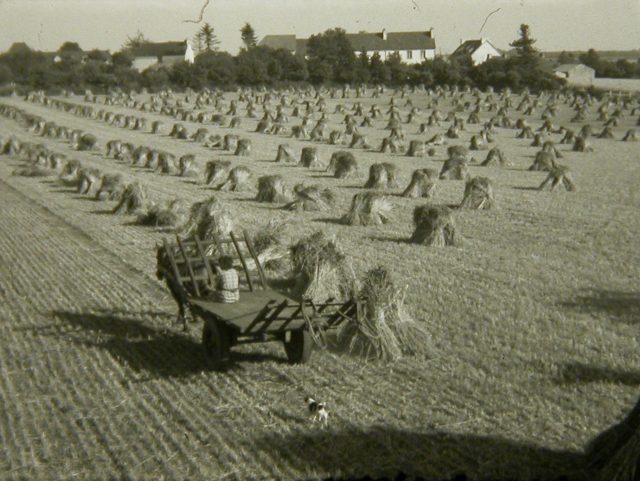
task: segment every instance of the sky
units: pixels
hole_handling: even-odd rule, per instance
[[[433,27],[437,53],[449,54],[465,39],[488,38],[497,48],[508,49],[510,42],[517,38],[520,23],[528,23],[539,50],[621,50],[640,49],[640,0],[209,0],[202,19],[212,25],[220,42],[220,49],[236,54],[241,45],[239,29],[248,21],[253,27],[259,39],[268,34],[296,34],[300,39],[336,26],[349,32],[368,31],[425,31]],[[139,31],[152,41],[162,41],[191,39],[202,24],[188,22],[184,20],[197,20],[207,0],[0,0],[0,51],[5,51],[15,42],[26,42],[32,49],[55,52],[64,41],[76,41],[85,50],[96,48],[118,51],[128,37]]]

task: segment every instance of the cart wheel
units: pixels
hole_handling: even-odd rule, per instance
[[[220,364],[229,359],[230,355],[229,333],[225,325],[221,322],[217,320],[206,320],[203,329],[202,341],[206,357],[216,369]]]
[[[293,364],[299,364],[306,363],[310,358],[313,348],[313,339],[310,333],[305,329],[298,329],[291,332],[290,342],[284,342],[284,346],[289,362]]]

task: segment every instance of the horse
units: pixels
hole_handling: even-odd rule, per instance
[[[190,280],[183,280],[177,279],[170,259],[170,255],[163,244],[156,244],[156,253],[157,266],[156,275],[158,280],[166,282],[168,288],[178,307],[177,323],[182,323],[183,331],[187,331],[186,314],[187,308],[193,322],[195,319],[188,300],[189,296],[195,296],[196,292],[195,288]],[[184,276],[188,276],[188,268],[184,262],[176,262],[179,272],[180,277]],[[207,282],[201,280],[197,281],[199,293],[208,292],[210,288]],[[200,277],[206,274],[206,268],[203,266],[193,268],[195,276]]]

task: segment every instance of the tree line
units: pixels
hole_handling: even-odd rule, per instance
[[[305,58],[284,49],[275,49],[257,45],[257,37],[251,25],[246,23],[240,32],[244,47],[235,56],[218,50],[218,42],[213,29],[207,22],[199,29],[192,42],[197,55],[193,64],[181,61],[165,66],[154,66],[139,73],[133,66],[132,51],[149,41],[140,33],[128,39],[121,51],[113,54],[98,50],[83,52],[77,43],[65,42],[57,52],[60,61],[53,62],[50,55],[33,50],[23,43],[16,43],[6,52],[0,55],[0,86],[7,85],[52,91],[64,89],[82,92],[87,88],[99,93],[113,88],[158,90],[165,88],[176,89],[214,87],[230,89],[240,86],[269,86],[278,87],[292,84],[309,83],[316,85],[339,85],[382,84],[391,86],[410,85],[423,85],[428,88],[440,85],[505,88],[538,90],[560,88],[563,84],[543,63],[527,25],[521,25],[518,38],[511,43],[515,55],[493,58],[476,67],[468,56],[458,56],[447,59],[439,56],[413,65],[404,64],[397,53],[383,59],[376,53],[370,57],[363,53],[355,54],[343,29],[334,28],[308,38]]]

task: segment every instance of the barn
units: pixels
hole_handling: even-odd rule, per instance
[[[564,64],[557,67],[554,71],[555,75],[561,78],[566,79],[568,83],[579,85],[592,85],[595,75],[595,71],[594,69],[583,64]]]

